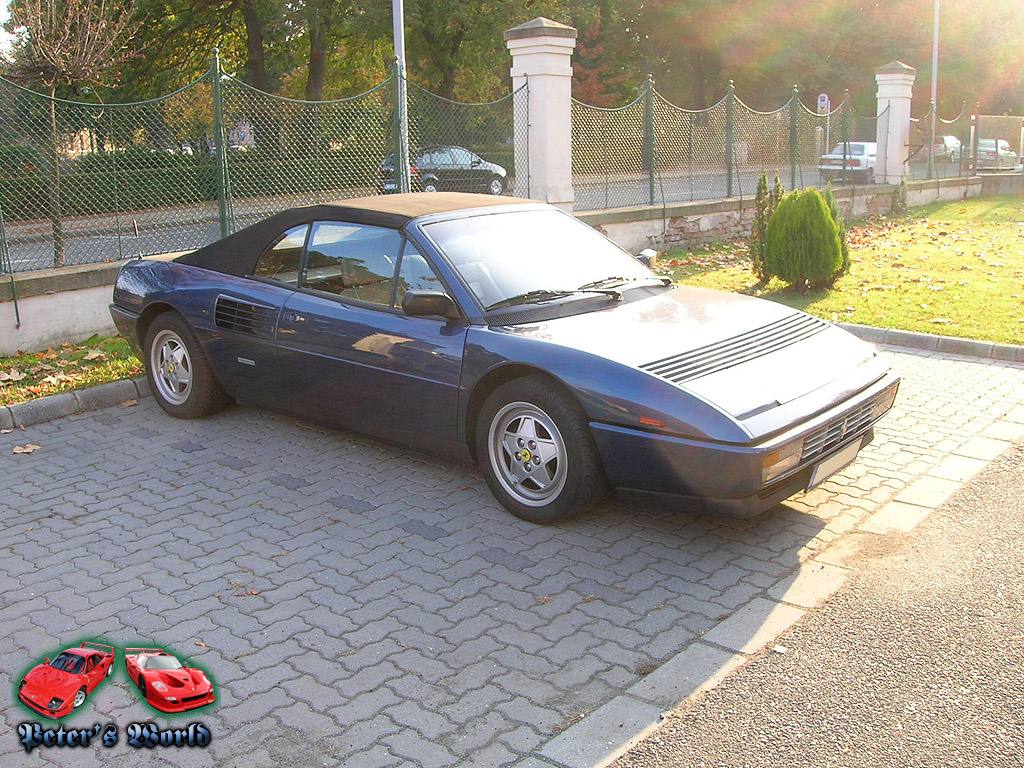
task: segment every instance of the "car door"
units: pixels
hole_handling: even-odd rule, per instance
[[[103,679],[105,671],[104,667],[100,662],[102,657],[98,654],[93,654],[86,658],[84,675],[87,692],[91,692],[99,683]]]
[[[215,300],[213,319],[216,336],[205,348],[217,378],[234,397],[251,402],[272,402],[281,395],[281,382],[276,373],[280,365],[278,349],[274,339],[275,329],[282,307],[297,287],[301,276],[301,260],[310,228],[310,223],[303,223],[280,233],[261,254],[251,275],[246,278],[225,276],[220,293]]]
[[[300,288],[286,300],[276,334],[283,354],[282,365],[290,391],[288,397],[290,410],[386,439],[409,443],[440,454],[457,451],[457,403],[466,325],[439,318],[406,316],[398,306],[406,288],[441,283],[415,245],[395,229],[341,222],[315,222],[311,231]]]
[[[489,181],[489,173],[482,168],[482,160],[471,152],[460,147],[453,147],[451,151],[453,162],[453,188],[467,192],[478,192],[486,188],[487,181]]]

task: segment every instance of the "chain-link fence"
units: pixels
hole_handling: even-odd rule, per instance
[[[412,83],[408,83],[409,147],[411,184],[414,190],[448,189],[458,191],[529,196],[529,164],[526,149],[527,135],[515,136],[515,125],[527,126],[527,85],[497,101],[476,104],[456,102],[433,94]]]
[[[381,162],[394,148],[394,82],[391,78],[366,93],[350,98],[317,102],[298,101],[264,93],[232,77],[223,78],[222,111],[227,191],[227,230],[244,227],[284,208],[375,194],[380,191]]]
[[[762,112],[746,106],[735,94],[731,84],[723,100],[704,110],[686,110],[665,100],[650,83],[638,99],[621,108],[598,108],[573,100],[572,117],[574,208],[583,210],[753,196],[760,174],[778,175],[788,188],[819,186],[832,179],[838,182],[863,183],[871,177],[868,166],[853,156],[857,144],[875,143],[878,117],[857,116],[846,100],[829,113],[819,114],[802,105],[795,90],[791,99],[776,111]],[[824,157],[839,149],[839,161],[834,168]]]
[[[105,104],[96,97],[89,103],[53,99],[0,78],[0,273],[118,260],[141,254],[166,253],[196,248],[286,207],[393,191],[398,114],[396,75],[358,97],[309,103],[266,94],[222,72],[216,59],[210,72],[191,85],[165,97],[133,104]],[[529,195],[526,88],[488,104],[464,104],[440,98],[409,83],[409,132],[417,189],[447,189]]]
[[[977,115],[975,119],[975,123],[966,154],[971,158],[976,149],[978,160],[975,167],[980,170],[997,170],[1001,171],[1022,170],[1020,165],[1024,150],[1024,116],[1005,116]]]
[[[944,119],[939,115],[933,116],[931,110],[919,118],[911,118],[908,164],[907,169],[909,179],[916,180],[962,176],[968,172],[970,159],[970,120],[965,108],[953,119]]]

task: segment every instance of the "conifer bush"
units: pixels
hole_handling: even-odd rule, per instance
[[[841,267],[835,278],[840,277],[849,273],[851,264],[846,224],[840,212],[839,207],[832,190],[831,182],[829,182],[823,197],[828,207],[833,219],[839,227],[839,233],[841,249]]]
[[[767,283],[770,277],[765,264],[765,237],[768,223],[774,211],[784,194],[784,189],[777,173],[775,177],[775,181],[773,186],[769,189],[767,175],[763,173],[759,177],[755,201],[755,214],[750,238],[748,244],[750,254],[752,271],[761,283]]]
[[[821,194],[814,187],[801,191],[794,191],[784,197],[775,210],[768,224],[765,237],[765,264],[767,272],[802,291],[809,287],[816,288],[830,286],[840,273],[842,266],[842,253],[839,228]]]

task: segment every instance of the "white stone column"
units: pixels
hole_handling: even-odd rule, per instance
[[[879,117],[876,124],[877,155],[875,173],[875,182],[880,183],[898,184],[907,176],[908,168],[912,92],[917,69],[897,61],[876,69],[877,99],[877,113]]]
[[[567,211],[572,211],[573,199],[571,149],[571,57],[576,43],[576,29],[542,17],[505,31],[504,38],[513,59],[511,71],[513,91],[528,84],[528,110],[516,109],[514,131],[517,185],[517,194],[524,194],[519,182],[521,168],[529,169],[529,197],[549,202]]]

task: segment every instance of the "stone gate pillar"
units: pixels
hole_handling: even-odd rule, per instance
[[[521,169],[527,169],[529,176],[529,197],[547,202],[571,212],[573,204],[571,147],[571,58],[576,42],[576,29],[545,18],[537,18],[504,32],[504,39],[513,59],[511,71],[513,91],[528,84],[528,105],[526,109],[516,107],[514,132],[517,185],[517,194],[526,194],[520,183]]]
[[[908,176],[908,167],[912,93],[917,69],[897,61],[876,69],[877,99],[877,112],[879,116],[876,125],[877,154],[874,180],[878,183],[898,184]]]

